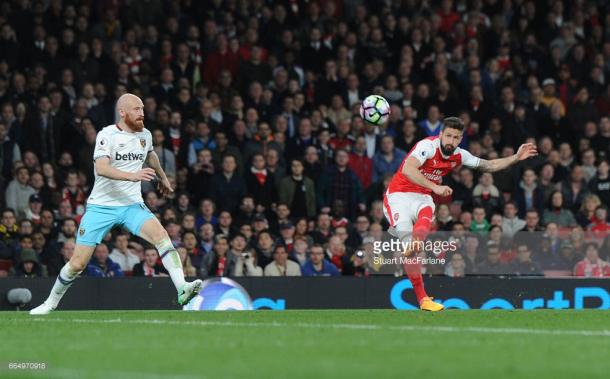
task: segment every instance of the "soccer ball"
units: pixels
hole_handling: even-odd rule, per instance
[[[387,120],[390,114],[390,106],[387,100],[381,96],[375,95],[368,95],[362,102],[360,108],[360,114],[363,120],[371,124],[376,125],[380,125],[384,124]]]

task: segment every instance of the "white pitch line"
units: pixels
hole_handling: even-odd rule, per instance
[[[435,326],[395,325],[362,324],[312,323],[291,323],[273,322],[269,323],[259,322],[206,321],[188,320],[182,321],[155,319],[115,319],[97,320],[91,319],[27,318],[19,318],[11,321],[60,322],[95,324],[125,324],[176,325],[234,327],[256,328],[265,327],[318,329],[322,328],[333,329],[356,330],[386,330],[410,332],[416,332],[420,331],[438,333],[470,333],[493,334],[525,334],[571,336],[600,337],[610,337],[610,330],[573,330],[551,329],[517,328],[475,327]]]

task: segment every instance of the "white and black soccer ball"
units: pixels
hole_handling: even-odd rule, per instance
[[[388,102],[384,97],[377,95],[368,95],[362,102],[360,108],[360,114],[363,120],[371,124],[376,125],[380,125],[384,124],[387,120],[390,114],[390,106]]]

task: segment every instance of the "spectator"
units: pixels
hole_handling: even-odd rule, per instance
[[[372,183],[373,165],[373,161],[367,156],[366,145],[366,140],[364,136],[358,136],[349,157],[349,166],[359,178],[362,187],[365,191]]]
[[[119,265],[111,260],[109,256],[108,246],[104,243],[100,243],[95,249],[91,260],[86,267],[86,275],[92,277],[123,277],[124,274]]]
[[[240,227],[244,225],[248,225],[252,223],[255,216],[256,206],[254,202],[254,198],[250,195],[246,195],[242,199],[239,212],[237,215],[235,224]]]
[[[159,158],[162,167],[168,177],[176,177],[176,157],[171,150],[165,147],[165,135],[162,130],[156,129],[152,131],[153,144],[153,148]]]
[[[502,202],[501,194],[498,189],[493,183],[493,177],[491,173],[483,173],[479,178],[479,183],[474,187],[472,195],[473,197],[473,204],[476,206],[482,206],[484,209],[486,214],[492,214],[500,209]]]
[[[311,248],[310,257],[305,264],[302,265],[301,269],[304,276],[340,276],[341,274],[334,264],[330,262],[324,258],[325,254],[322,246],[318,244],[314,244]]]
[[[302,267],[307,261],[310,257],[310,254],[308,242],[304,236],[296,236],[295,234],[293,246],[289,254],[289,259],[297,263]]]
[[[196,269],[200,268],[203,255],[198,246],[198,243],[196,235],[193,231],[186,231],[182,233],[180,246],[185,248],[192,264]]]
[[[348,254],[344,243],[339,236],[335,235],[330,238],[327,245],[327,259],[336,266],[342,275],[354,275],[354,268],[352,263]]]
[[[265,276],[301,276],[301,271],[300,266],[296,263],[288,259],[288,253],[286,247],[283,245],[276,245],[273,250],[273,261],[265,266],[264,273]]]
[[[180,258],[182,265],[183,271],[186,277],[193,277],[197,275],[197,270],[195,266],[191,263],[191,260],[186,248],[184,247],[179,247],[176,249],[180,257]]]
[[[459,175],[456,181],[454,178],[449,179],[450,181],[455,180],[455,182],[450,184],[453,189],[452,201],[457,201],[462,203],[462,208],[470,208],[472,205],[472,193],[474,189],[474,177],[473,172],[470,168],[462,166],[458,171]]]
[[[537,251],[533,252],[533,261],[539,266],[541,270],[562,270],[562,263],[558,248],[557,251],[553,251],[552,240],[546,233],[541,239],[539,246]],[[525,245],[526,249],[528,247]]]
[[[311,218],[315,216],[316,208],[316,200],[314,183],[310,178],[303,176],[304,166],[302,161],[295,159],[291,161],[291,175],[284,178],[280,181],[277,188],[278,194],[278,202],[287,204],[291,211],[292,216],[296,218],[301,217],[306,217]]]
[[[259,266],[264,267],[271,263],[273,259],[274,243],[272,236],[268,230],[263,230],[258,233],[257,243],[256,244],[255,249]]]
[[[9,273],[10,276],[31,278],[38,277],[48,277],[47,268],[39,262],[38,256],[34,250],[30,248],[21,250],[18,258],[18,262],[17,266],[12,267]]]
[[[214,236],[215,234],[213,225],[209,223],[204,223],[199,229],[199,248],[204,256],[211,252],[213,248],[214,242]]]
[[[439,134],[442,127],[442,123],[438,107],[439,106],[433,105],[428,108],[427,117],[419,123],[419,127],[424,131],[427,136],[435,136]]]
[[[42,209],[42,201],[41,197],[37,194],[32,194],[29,198],[28,204],[28,208],[25,209],[24,214],[25,219],[29,220],[33,223],[40,224],[41,215]]]
[[[77,226],[75,219],[67,218],[62,221],[60,231],[56,238],[57,243],[62,243],[68,240],[75,240],[76,236]]]
[[[229,139],[227,137],[227,133],[222,131],[216,131],[215,136],[216,148],[212,150],[212,159],[214,166],[218,168],[223,169],[225,156],[233,156],[235,161],[236,169],[240,174],[243,170],[243,165],[242,156],[239,149],[234,145],[229,143]]]
[[[454,253],[451,257],[449,264],[445,268],[445,275],[449,277],[465,277],[465,272],[466,265],[463,257],[460,253]]]
[[[384,136],[381,140],[381,147],[380,151],[376,152],[372,160],[373,162],[373,176],[372,180],[374,183],[379,181],[386,172],[396,172],[407,154],[405,152],[394,147],[394,142],[392,137],[388,136]]]
[[[134,265],[133,270],[133,276],[140,277],[142,276],[151,277],[168,276],[167,272],[163,266],[158,263],[159,258],[157,250],[154,248],[146,248],[144,254],[144,260]]]
[[[568,119],[572,127],[572,131],[578,134],[583,132],[585,123],[589,121],[596,121],[599,117],[594,104],[589,97],[589,92],[587,88],[583,86],[577,92],[568,108]]]
[[[588,225],[587,229],[592,232],[593,232],[595,237],[602,238],[606,236],[610,234],[610,223],[608,223],[608,210],[604,205],[600,205],[595,211],[594,220],[592,223]]]
[[[601,160],[597,168],[597,173],[589,182],[588,186],[590,191],[594,194],[598,196],[603,204],[610,204],[610,175],[609,177],[610,166],[607,160]]]
[[[243,276],[250,277],[259,277],[263,276],[263,269],[258,266],[256,259],[256,252],[253,250],[247,250],[236,257],[235,270],[233,276],[239,277]]]
[[[11,250],[16,243],[18,235],[18,227],[16,221],[15,213],[12,209],[8,208],[2,211],[2,218],[0,221],[0,237],[6,248],[3,253],[0,250],[0,258],[4,259],[12,257],[12,252]]]
[[[7,125],[0,119],[0,150],[2,153],[0,163],[0,177],[6,180],[10,180],[12,177],[11,169],[16,161],[21,161],[21,152],[19,144],[8,136],[8,132]]]
[[[248,193],[252,195],[256,204],[261,206],[265,209],[270,209],[272,204],[276,201],[277,196],[276,191],[274,174],[266,169],[266,163],[263,155],[258,153],[252,156],[252,163],[248,171],[245,176],[245,181]]]
[[[532,208],[540,212],[544,209],[544,196],[542,191],[538,186],[536,173],[531,169],[526,169],[523,174],[522,180],[517,190],[514,195],[519,211],[519,217],[524,217],[527,210]]]
[[[318,205],[323,211],[328,209],[335,199],[339,199],[345,201],[346,208],[350,212],[349,217],[352,218],[355,214],[356,208],[364,212],[365,206],[363,196],[358,178],[348,166],[349,158],[347,151],[343,150],[338,150],[335,159],[335,165],[329,167],[319,179],[317,193]]]
[[[482,234],[482,235],[486,235],[491,226],[489,222],[487,221],[486,217],[486,213],[484,207],[478,206],[473,209],[472,216],[472,220],[470,224],[470,231]]]
[[[84,191],[80,188],[79,183],[78,173],[72,170],[68,172],[65,181],[65,185],[62,191],[62,201],[69,201],[72,209],[74,210],[77,215],[82,215],[84,212],[84,207],[86,200],[86,195]]]
[[[516,204],[513,202],[507,202],[504,207],[504,212],[502,220],[502,228],[503,232],[506,237],[511,238],[519,231],[525,227],[525,221],[519,218],[517,215],[518,210]]]
[[[449,206],[446,204],[439,204],[436,213],[435,221],[437,229],[440,231],[450,231],[454,223],[453,217],[451,215],[449,210]]]
[[[543,224],[554,223],[561,227],[570,227],[576,225],[576,220],[573,214],[569,209],[565,209],[563,205],[563,194],[559,191],[555,191],[551,196],[551,200],[548,208],[544,210],[543,217]]]
[[[565,206],[572,211],[579,209],[585,197],[589,192],[584,176],[582,166],[576,165],[571,170],[569,178],[560,183],[560,189],[564,196]]]
[[[136,264],[140,263],[140,259],[130,250],[128,246],[129,242],[129,238],[127,234],[122,232],[115,236],[114,243],[114,247],[112,251],[109,256],[110,259],[120,267],[121,271],[125,272],[133,270]]]
[[[581,153],[581,159],[584,176],[585,182],[589,183],[592,178],[595,177],[597,170],[595,163],[595,153],[593,149],[587,149]]]
[[[579,211],[576,215],[576,219],[579,225],[584,228],[595,221],[595,211],[601,204],[600,198],[595,195],[589,194],[584,197],[584,198]]]
[[[217,276],[218,277],[227,276],[233,269],[235,262],[235,258],[229,254],[229,243],[227,237],[223,235],[217,235],[215,239],[214,247],[212,251],[206,255],[202,261],[201,267],[199,270],[199,276],[204,278]]]
[[[196,126],[197,134],[196,136],[189,145],[188,150],[188,165],[191,166],[195,164],[198,160],[198,152],[204,149],[208,149],[212,151],[216,148],[216,144],[215,140],[211,137],[211,130],[207,122],[199,121]]]
[[[573,274],[574,267],[579,261],[581,257],[577,254],[571,241],[569,240],[563,240],[560,246],[559,253],[560,262],[559,269],[567,271]]]
[[[236,172],[237,165],[235,157],[230,155],[224,157],[222,165],[222,171],[213,175],[210,185],[210,196],[214,203],[219,205],[221,209],[231,212],[235,212],[237,210],[240,198],[246,194],[246,186],[244,180]]]
[[[508,266],[500,261],[500,253],[498,245],[492,245],[487,247],[487,252],[486,259],[477,266],[477,274],[482,275],[506,275],[508,272]]]
[[[298,129],[296,135],[292,138],[288,140],[285,151],[287,161],[294,159],[300,159],[304,156],[305,150],[307,147],[315,145],[316,141],[313,134],[311,120],[308,118],[304,118],[299,121]]]
[[[510,269],[510,273],[514,275],[521,276],[531,276],[542,275],[542,272],[537,264],[531,260],[531,252],[527,244],[523,243],[517,243],[517,257],[511,265]]]
[[[610,277],[610,263],[607,262],[600,259],[597,245],[593,243],[586,244],[585,253],[585,257],[582,261],[578,262],[574,268],[574,275],[580,277]]]
[[[23,217],[28,206],[29,199],[31,195],[35,194],[35,190],[28,184],[30,176],[27,168],[23,167],[16,170],[15,177],[9,184],[6,189],[6,206],[12,209],[16,212],[17,217],[21,218]]]
[[[24,149],[39,152],[42,161],[52,161],[58,158],[64,146],[62,144],[62,136],[65,130],[65,124],[62,123],[57,114],[52,114],[51,109],[52,105],[48,96],[41,96],[37,101],[37,107],[35,112],[28,113],[23,125],[24,132]],[[71,75],[71,71],[67,70],[64,75],[68,74]]]

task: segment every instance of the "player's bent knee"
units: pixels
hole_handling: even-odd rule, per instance
[[[76,272],[80,272],[84,271],[95,249],[95,246],[81,245],[80,244],[76,246],[74,253],[70,259],[69,264],[71,269]]]
[[[161,244],[167,240],[169,240],[169,236],[167,232],[164,229],[163,231],[156,233],[155,233],[151,236],[154,244],[157,245]]]
[[[75,256],[74,256],[69,260],[69,265],[71,270],[78,273],[82,272],[86,268],[87,262],[86,262],[80,258],[75,258]]]
[[[141,233],[143,237],[148,237],[147,239],[152,243],[156,245],[161,243],[166,240],[169,240],[169,236],[167,232],[159,222],[155,219],[153,220],[149,220],[144,223],[141,228]]]

